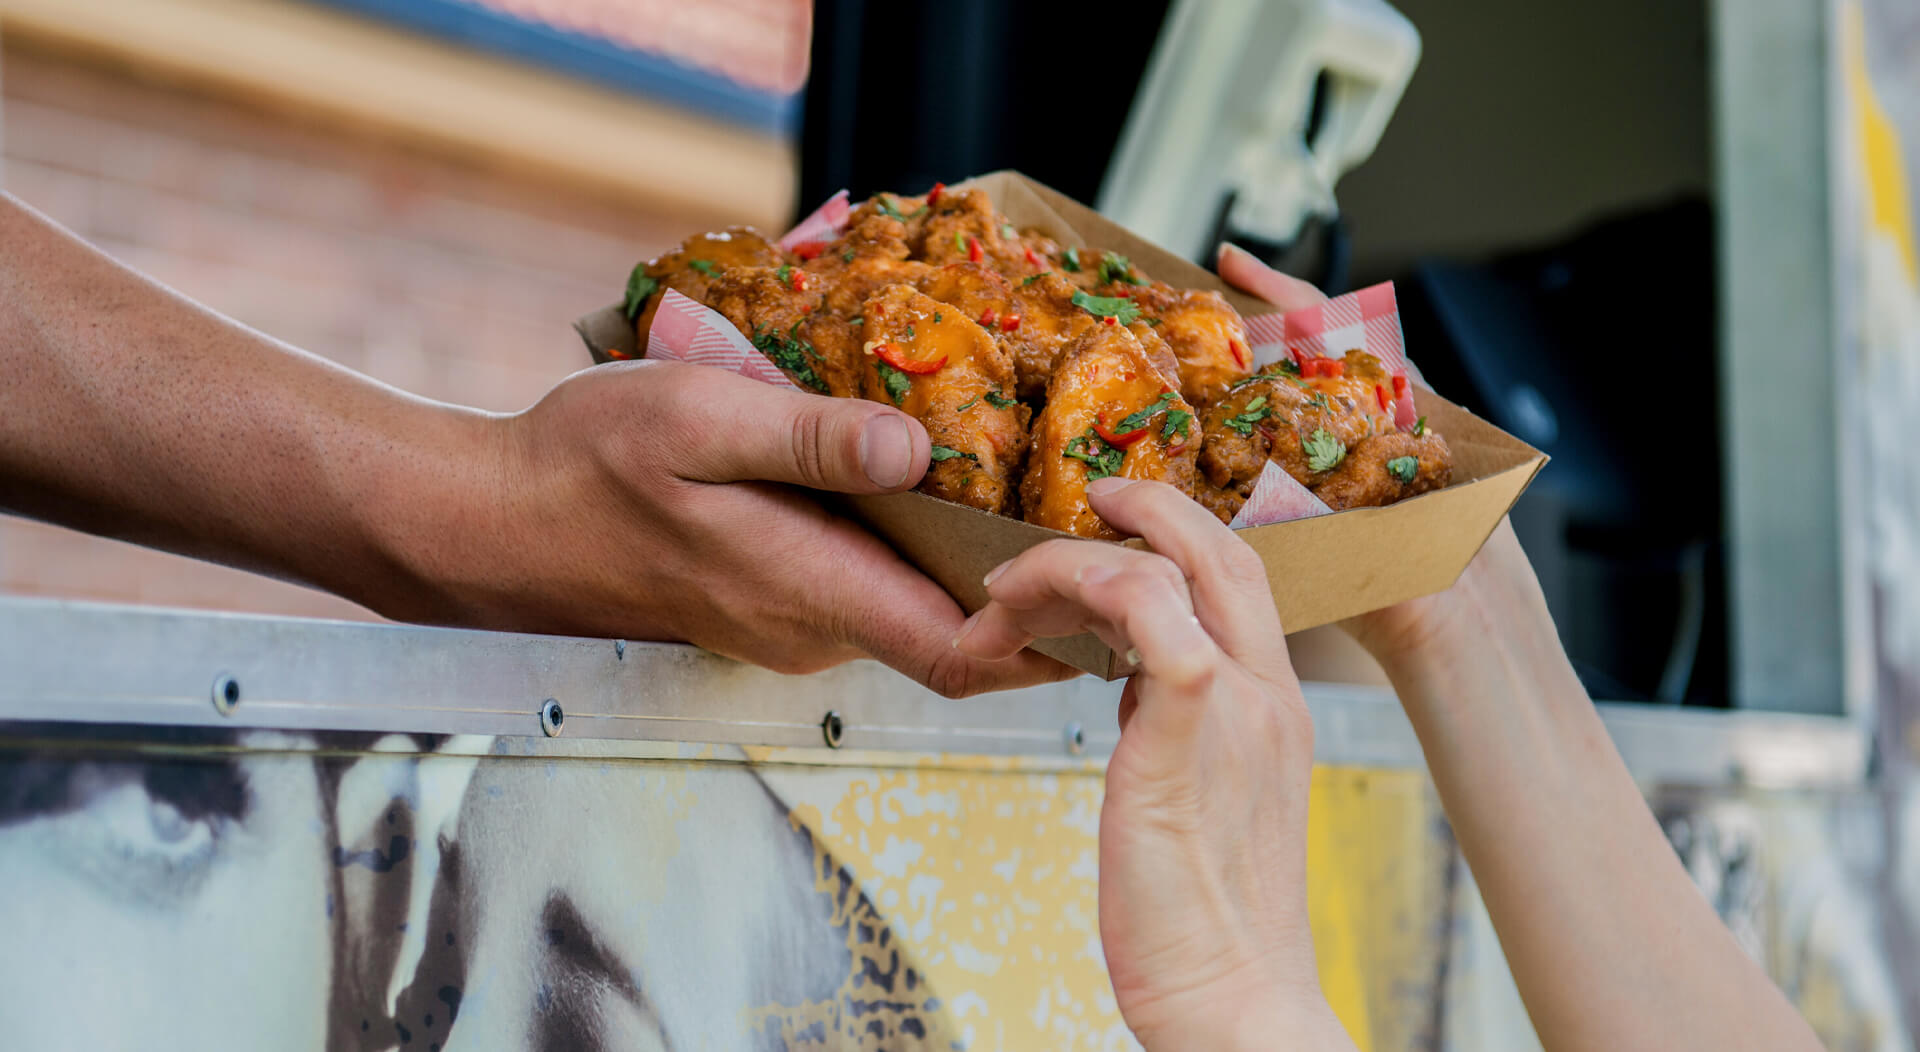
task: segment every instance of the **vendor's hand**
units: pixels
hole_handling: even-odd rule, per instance
[[[382,610],[396,616],[488,627],[635,639],[684,641],[780,671],[805,673],[871,655],[949,697],[1067,678],[1072,670],[1032,652],[998,664],[965,657],[950,646],[964,614],[947,594],[870,534],[825,508],[806,489],[873,494],[911,489],[926,471],[931,443],[918,421],[883,404],[782,390],[716,369],[677,363],[640,361],[589,368],[561,383],[530,410],[499,420],[500,505],[466,530],[422,540],[444,548],[430,557],[438,609]]]
[[[1031,548],[989,577],[990,603],[970,620],[954,645],[975,658],[1009,658],[1035,639],[1092,631],[1118,652],[1137,657],[1139,672],[1127,683],[1120,706],[1121,739],[1108,764],[1100,833],[1099,929],[1121,1015],[1148,1049],[1272,1047],[1283,1037],[1303,1048],[1350,1047],[1320,992],[1306,913],[1305,842],[1313,731],[1259,558],[1203,507],[1167,485],[1108,478],[1087,487],[1094,510],[1117,529],[1146,538],[1153,553],[1101,542],[1056,540]]]

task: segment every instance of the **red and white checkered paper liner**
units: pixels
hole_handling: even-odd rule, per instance
[[[663,295],[650,329],[646,358],[658,360],[679,361],[724,369],[778,386],[799,390],[773,363],[757,350],[739,330],[722,315],[675,290],[668,289]]]
[[[1338,356],[1351,349],[1365,350],[1381,360],[1392,373],[1419,378],[1406,357],[1394,290],[1390,282],[1340,296],[1313,307],[1253,316],[1245,319],[1256,367],[1264,367],[1287,355],[1296,361],[1315,356]],[[650,330],[646,358],[717,367],[782,387],[799,389],[722,315],[674,290],[664,292]],[[1231,525],[1237,529],[1329,513],[1330,508],[1284,471],[1269,461]],[[851,210],[846,191],[840,191],[778,241],[783,250],[811,242],[828,242],[840,236]],[[1416,421],[1412,387],[1394,403],[1395,425],[1408,429]]]

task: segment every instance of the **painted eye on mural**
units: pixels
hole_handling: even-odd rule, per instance
[[[178,761],[163,759],[84,763],[56,762],[30,756],[0,760],[0,840],[13,835],[33,838],[39,851],[93,886],[115,896],[154,905],[174,904],[193,896],[204,886],[226,840],[244,817],[248,796],[245,777],[234,761]]]

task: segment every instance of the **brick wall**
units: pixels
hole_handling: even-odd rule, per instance
[[[336,130],[302,126],[281,115],[88,64],[8,46],[0,57],[0,184],[123,262],[250,326],[421,395],[496,410],[520,409],[586,360],[568,321],[612,300],[633,260],[725,217],[649,214],[515,176],[464,169]],[[372,617],[352,604],[293,585],[0,515],[0,591],[311,616]]]

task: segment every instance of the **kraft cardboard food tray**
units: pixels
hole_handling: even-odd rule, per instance
[[[1545,455],[1428,390],[1416,391],[1418,410],[1447,441],[1455,458],[1453,482],[1447,487],[1382,508],[1359,508],[1235,531],[1262,557],[1282,625],[1290,632],[1309,629],[1449,588],[1546,461]],[[869,527],[972,612],[987,602],[982,579],[991,568],[1060,532],[913,492],[843,498]],[[1121,252],[1154,277],[1179,287],[1214,289],[1223,293],[1245,316],[1274,312],[1275,306],[1228,287],[1214,274],[1133,234],[1084,205],[1018,173],[1001,170],[957,185],[983,188],[1016,226],[1037,229],[1064,245]],[[1114,680],[1131,670],[1124,659],[1091,635],[1037,641],[1033,648],[1082,670]],[[613,360],[609,350],[637,358],[635,331],[617,304],[577,319],[575,326],[598,363]]]

